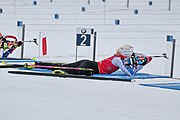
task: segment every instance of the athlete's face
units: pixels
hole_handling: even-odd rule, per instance
[[[132,47],[131,49],[123,49],[122,48],[121,53],[123,56],[130,57],[132,55],[133,51]]]

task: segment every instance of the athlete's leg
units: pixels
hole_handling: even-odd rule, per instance
[[[88,60],[80,60],[80,61],[73,63],[61,65],[61,67],[71,67],[82,68],[86,68],[93,69],[93,74],[99,74],[98,66],[97,62],[92,61]],[[85,71],[75,70],[64,70],[68,73],[71,74],[85,74],[86,72]]]
[[[65,64],[61,65],[61,67],[78,67],[85,61],[87,60],[81,60],[73,63]]]
[[[81,63],[79,67],[82,68],[89,68],[94,70],[93,73],[94,74],[99,74],[98,65],[98,63],[93,61],[87,60],[86,60],[82,62]]]

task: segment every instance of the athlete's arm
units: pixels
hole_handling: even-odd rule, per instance
[[[115,57],[114,59],[113,57],[112,64],[115,65],[117,67],[118,67],[126,74],[130,76],[131,76],[135,73],[131,73],[125,66],[123,62],[120,57]]]

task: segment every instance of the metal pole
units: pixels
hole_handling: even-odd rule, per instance
[[[78,47],[77,49],[78,46],[76,44],[76,62],[77,60],[77,51]]]
[[[39,32],[39,44],[38,55],[38,59],[40,59],[40,53],[41,49],[40,51],[41,47],[41,32]]]
[[[171,9],[171,0],[169,0],[169,12]]]
[[[88,4],[90,4],[90,0],[88,0]]]
[[[98,33],[94,32],[94,40],[93,53],[93,61],[95,61],[96,51],[96,38],[97,34]]]
[[[23,24],[22,31],[22,42],[24,43],[25,35],[25,24]],[[22,43],[21,52],[21,59],[23,59],[24,49],[24,44],[23,45]]]
[[[104,23],[105,25],[106,15],[106,0],[102,1],[104,2]]]
[[[173,39],[172,53],[171,67],[171,72],[170,77],[173,78],[173,73],[174,67],[174,63],[175,49],[176,39]]]
[[[14,0],[14,17],[16,13],[16,0]]]
[[[127,0],[127,7],[129,7],[129,0]]]

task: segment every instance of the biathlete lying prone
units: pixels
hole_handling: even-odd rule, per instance
[[[93,74],[110,74],[118,70],[119,69],[129,76],[133,76],[140,70],[148,63],[152,60],[152,57],[150,56],[146,56],[142,54],[134,53],[133,47],[127,44],[125,45],[123,45],[117,49],[117,51],[114,55],[107,58],[101,61],[97,62],[89,60],[82,60],[72,63],[68,64],[64,64],[60,66],[63,67],[67,67],[82,68],[86,68],[93,69]],[[79,71],[70,71],[66,70],[67,73],[72,74],[79,74]]]

